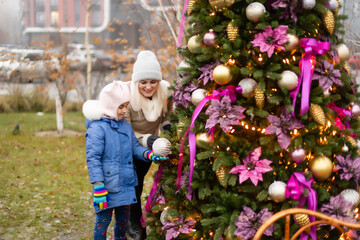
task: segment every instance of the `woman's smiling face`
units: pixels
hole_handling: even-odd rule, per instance
[[[139,80],[138,88],[140,93],[145,97],[149,98],[153,96],[153,95],[157,90],[159,86],[160,81],[151,79],[144,79],[140,81]]]

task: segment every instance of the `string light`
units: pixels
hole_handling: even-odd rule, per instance
[[[210,13],[210,16],[215,16],[215,11],[214,11]]]

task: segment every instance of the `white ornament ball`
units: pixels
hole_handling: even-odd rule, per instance
[[[291,153],[291,157],[294,162],[299,163],[303,162],[305,160],[306,156],[306,151],[302,148],[298,148],[300,149],[296,149]]]
[[[337,47],[338,57],[339,55],[340,60],[345,61],[349,59],[350,57],[350,51],[348,47],[344,44],[339,44]]]
[[[165,210],[161,213],[160,218],[160,222],[164,225],[166,221],[170,220],[167,218],[169,218],[169,214],[168,210]]]
[[[184,60],[182,61],[181,61],[178,67],[181,68],[190,68],[191,66]]]
[[[246,16],[248,19],[249,20],[255,23],[260,21],[261,18],[265,15],[266,11],[266,9],[264,5],[258,2],[254,2],[250,4],[249,4],[247,8],[246,9]]]
[[[325,97],[329,97],[331,94],[332,93],[328,90],[326,90],[325,92],[324,90],[324,95]]]
[[[315,4],[316,6],[316,1],[314,0],[303,0],[303,8],[309,10],[313,8],[314,8]]]
[[[338,4],[337,0],[330,0],[327,5],[330,10],[334,12],[335,11],[338,9]]]
[[[349,150],[348,146],[345,144],[344,145],[342,149],[343,152],[348,152]]]
[[[252,97],[254,93],[254,91],[257,85],[257,82],[253,79],[249,78],[245,78],[240,81],[238,85],[242,87],[242,94],[243,96],[249,98],[247,97]]]
[[[347,201],[352,203],[354,207],[358,205],[359,203],[360,197],[359,193],[355,190],[351,189],[346,189],[342,191],[341,194],[344,198]]]
[[[196,90],[192,92],[191,97],[191,101],[196,107],[207,95],[207,94],[206,90],[202,89],[196,89]]]
[[[159,138],[155,140],[152,146],[153,152],[155,155],[160,156],[166,156],[170,153],[171,149],[170,150],[171,145],[170,141],[168,139],[164,138]]]
[[[286,183],[285,183],[281,181],[275,181],[269,186],[268,193],[269,195],[273,201],[277,202],[281,202],[285,201],[286,198],[285,193],[286,187]]]
[[[296,48],[299,44],[299,38],[295,35],[291,34],[287,34],[288,41],[284,46],[287,51],[290,51]]]
[[[284,88],[285,88],[290,91],[296,88],[298,84],[298,76],[293,72],[289,70],[286,70],[281,73],[282,78],[279,80],[278,81],[278,86]]]

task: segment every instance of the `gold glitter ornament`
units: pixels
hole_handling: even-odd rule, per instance
[[[312,103],[310,106],[310,115],[314,120],[316,123],[324,127],[326,123],[325,113],[324,112],[320,105],[314,104]]]
[[[228,184],[226,178],[225,180],[226,175],[228,172],[228,168],[223,166],[219,166],[221,167],[217,170],[216,171],[216,175],[218,182],[219,180],[220,185],[221,185],[226,188]]]
[[[334,12],[335,15],[338,15],[341,5],[340,6],[340,2],[341,1],[337,0],[336,1],[338,5],[337,4],[337,8]]]
[[[233,42],[235,41],[238,35],[239,28],[234,26],[234,20],[232,20],[227,26],[227,32],[229,40]]]
[[[323,20],[322,18],[326,31],[327,29],[328,33],[333,34],[334,32],[335,25],[334,14],[329,10],[328,9],[324,15],[323,16]]]
[[[333,164],[332,162],[327,156],[321,155],[322,156],[318,156],[311,160],[309,167],[313,175],[317,180],[322,181],[326,180],[331,176],[333,168]]]
[[[310,224],[310,220],[307,214],[301,214],[299,213],[294,215],[294,218],[297,224],[298,224],[302,227],[306,225]],[[308,228],[304,231],[307,232],[309,235],[310,231],[310,228]]]
[[[264,90],[260,90],[258,86],[257,85],[254,91],[254,94],[256,105],[259,109],[263,109],[265,102],[265,97]]]
[[[194,3],[197,1],[196,0],[189,0],[189,2],[187,6],[187,13],[189,16],[192,12]]]
[[[224,11],[228,7],[235,3],[235,0],[209,0],[210,5],[217,11]]]
[[[343,67],[346,71],[347,75],[348,74],[350,73],[350,69],[347,63],[345,63]]]

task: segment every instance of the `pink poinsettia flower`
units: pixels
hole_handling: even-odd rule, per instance
[[[273,30],[271,26],[266,27],[262,33],[259,33],[255,34],[255,39],[250,43],[252,43],[254,47],[260,47],[260,51],[263,52],[267,52],[268,57],[271,57],[274,52],[274,50],[277,48],[282,50],[286,50],[285,49],[282,45],[286,43],[288,41],[288,37],[286,35],[288,27],[289,26],[283,25],[281,25]]]
[[[257,186],[259,180],[263,182],[262,174],[270,171],[273,169],[269,166],[272,162],[271,160],[265,159],[259,160],[259,159],[261,155],[261,147],[257,147],[254,151],[250,152],[248,156],[241,161],[243,161],[243,165],[239,165],[232,168],[229,173],[233,174],[237,174],[240,173],[239,178],[239,182],[240,184],[247,180],[248,179],[250,179],[255,186]]]

